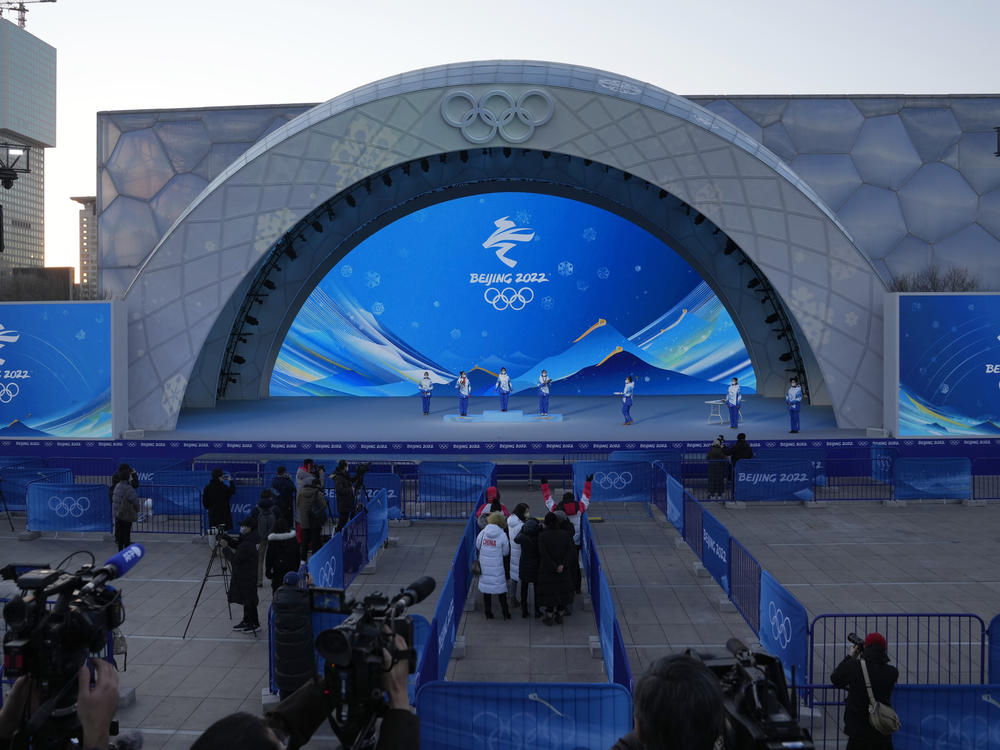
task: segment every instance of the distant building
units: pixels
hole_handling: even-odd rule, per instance
[[[79,266],[80,272],[79,299],[86,300],[99,299],[98,269],[99,265],[96,202],[96,196],[73,197],[72,199],[82,205],[79,214],[79,245],[80,257]]]
[[[58,301],[71,300],[76,297],[74,279],[75,271],[74,267],[15,268],[7,269],[0,287],[0,301]]]
[[[45,148],[56,146],[56,49],[9,21],[0,18],[0,143],[11,143],[28,146],[31,173],[21,174],[10,190],[0,189],[0,203],[3,207],[5,250],[0,256],[0,277],[8,277],[11,268],[40,268],[44,266],[44,198]]]

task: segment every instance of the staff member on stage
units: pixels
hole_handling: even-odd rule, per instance
[[[539,392],[539,411],[541,416],[548,416],[548,410],[551,379],[548,376],[546,370],[542,370],[539,378],[537,387]]]
[[[632,425],[633,421],[630,414],[630,410],[633,402],[634,382],[633,375],[626,376],[623,392],[617,392],[614,394],[622,396],[622,413],[624,417],[624,425]]]
[[[728,408],[730,417],[730,429],[737,429],[739,424],[740,414],[740,408],[742,400],[741,390],[736,377],[734,377],[727,391],[725,402]]]
[[[505,367],[502,367],[495,385],[495,390],[499,393],[500,405],[501,412],[506,412],[508,408],[509,399],[511,391],[511,381]]]
[[[460,416],[467,416],[468,405],[471,392],[471,384],[466,375],[465,371],[461,371],[458,379],[455,384],[455,388],[458,390],[459,410]]]
[[[802,398],[802,390],[796,378],[790,378],[790,386],[786,394],[786,402],[790,418],[790,433],[798,433],[800,428],[800,414]]]
[[[425,371],[419,385],[422,398],[423,415],[428,415],[433,387],[433,384],[429,376],[429,372]]]

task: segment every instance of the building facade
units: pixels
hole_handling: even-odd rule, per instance
[[[98,279],[99,263],[99,252],[97,226],[96,196],[73,197],[73,200],[81,204],[79,215],[79,270],[80,274],[79,291],[79,300],[91,300],[100,299]]]
[[[45,148],[56,146],[56,49],[7,20],[0,18],[0,143],[11,143],[29,147],[30,172],[19,176],[10,189],[0,191],[0,203],[3,207],[5,250],[0,256],[0,277],[10,268],[40,268],[44,266],[44,196]]]

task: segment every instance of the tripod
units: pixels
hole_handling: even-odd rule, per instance
[[[222,543],[224,538],[221,534],[217,534],[214,546],[194,604],[182,637],[185,638],[207,581],[209,577],[221,575],[223,582],[229,616],[230,621],[232,618],[231,604],[229,600],[230,580],[229,566],[222,552]],[[220,561],[221,573],[217,574],[211,572],[216,559]]]
[[[2,504],[4,514],[6,514],[9,525],[12,532],[15,530],[12,520],[11,514],[7,505],[3,491],[0,488],[0,504]],[[2,482],[2,477],[0,477],[0,482]]]

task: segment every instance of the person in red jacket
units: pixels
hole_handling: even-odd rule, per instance
[[[491,486],[486,489],[486,501],[476,510],[477,524],[480,531],[487,525],[487,519],[490,513],[499,511],[503,513],[505,517],[510,517],[510,511],[500,502],[500,494],[496,486]]]

